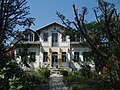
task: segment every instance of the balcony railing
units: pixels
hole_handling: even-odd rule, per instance
[[[81,44],[86,43],[86,41],[71,41],[70,44]]]
[[[21,43],[26,44],[40,44],[40,41],[24,41]]]

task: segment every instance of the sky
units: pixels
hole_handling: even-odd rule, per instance
[[[30,13],[29,17],[33,17],[37,20],[34,21],[35,25],[30,27],[32,28],[30,29],[36,30],[53,22],[56,22],[62,24],[61,20],[60,19],[56,14],[56,10],[57,11],[61,13],[65,16],[70,20],[73,20],[74,19],[74,15],[72,5],[75,4],[78,9],[79,13],[82,9],[82,7],[87,7],[88,9],[88,13],[86,17],[87,22],[88,21],[92,21],[95,20],[94,14],[92,8],[97,6],[97,2],[96,1],[98,0],[26,0],[28,1],[27,5],[30,6]],[[119,0],[108,0],[106,1],[111,1],[115,3],[117,8],[120,8],[119,6],[120,2]]]

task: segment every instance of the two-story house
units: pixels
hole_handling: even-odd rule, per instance
[[[80,67],[80,65],[76,62],[74,61],[82,60],[83,62],[84,58],[84,54],[85,52],[89,52],[91,50],[87,47],[82,47],[84,46],[80,45],[84,41],[86,40],[83,37],[79,36],[73,36],[75,37],[71,40],[70,41],[70,36],[66,35],[63,35],[63,34],[66,29],[65,27],[57,23],[52,23],[39,29],[35,31],[30,29],[28,29],[24,31],[22,31],[23,36],[24,35],[25,39],[26,40],[22,42],[24,46],[25,45],[29,44],[28,51],[31,52],[32,55],[35,59],[35,61],[32,66],[37,69],[38,68],[46,68],[44,67],[51,68],[70,68],[75,69],[75,68],[79,69]],[[20,48],[18,48],[17,48],[14,50],[16,54],[19,49]],[[21,58],[17,58],[18,62],[20,59]]]

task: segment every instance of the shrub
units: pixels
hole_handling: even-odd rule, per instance
[[[50,70],[49,70],[46,68],[40,70],[41,72],[45,78],[49,78],[50,74]]]
[[[26,72],[30,74],[31,77],[32,75],[32,82],[34,85],[34,87],[37,87],[43,84],[48,84],[48,78],[50,74],[50,71],[47,69],[40,69],[37,71],[30,70]]]
[[[86,85],[73,84],[72,86],[73,90],[92,90]]]
[[[68,76],[68,71],[64,70],[61,70],[60,73],[64,76]]]
[[[45,70],[44,74],[46,78],[49,78],[50,76],[50,70]]]
[[[109,79],[106,80],[105,78],[105,80],[101,78],[96,77],[98,78],[94,77],[95,78],[89,78],[81,75],[81,72],[75,72],[73,76],[73,73],[70,77],[70,75],[66,77],[64,77],[64,81],[65,83],[68,87],[72,87],[73,89],[74,90],[99,90],[97,89],[103,90],[107,90],[105,89],[110,90],[111,88],[111,83]]]
[[[30,90],[34,89],[34,82],[36,81],[33,81],[34,77],[26,73],[23,73],[22,75],[18,77],[19,76],[14,76],[13,78],[9,79],[10,83],[10,90]]]

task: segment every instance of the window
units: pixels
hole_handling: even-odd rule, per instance
[[[79,52],[74,52],[74,60],[79,60]]]
[[[33,34],[32,33],[29,33],[25,34],[25,41],[33,41]]]
[[[43,55],[43,62],[47,62],[48,56],[48,52],[44,52]]]
[[[57,47],[58,45],[58,33],[52,33],[52,47]]]
[[[70,41],[76,42],[80,42],[80,35],[74,35],[70,37]]]
[[[44,41],[48,41],[48,33],[44,33],[43,38]]]
[[[28,34],[25,34],[25,41],[28,41]]]
[[[89,52],[83,52],[83,61],[87,62],[89,59]]]
[[[62,62],[66,62],[66,52],[62,52]]]
[[[83,35],[80,35],[80,42],[83,42],[84,40],[84,39]]]
[[[75,41],[79,42],[80,40],[80,36],[79,35],[75,35]]]
[[[31,62],[35,62],[36,60],[35,55],[36,57],[36,52],[30,52],[30,60]]]
[[[64,35],[62,35],[62,42],[65,42],[66,40],[66,36]]]
[[[33,35],[34,34],[30,33],[30,41],[33,41]]]

